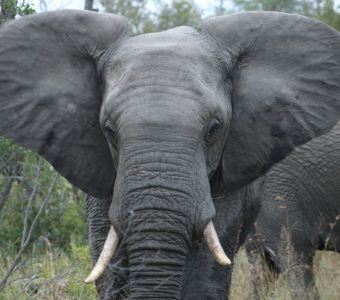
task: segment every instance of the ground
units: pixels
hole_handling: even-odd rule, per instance
[[[329,252],[325,251],[318,251],[315,257],[314,262],[317,286],[322,300],[338,300],[340,293],[340,253]],[[251,279],[245,251],[241,250],[237,256],[233,278],[231,294],[231,300],[253,300]],[[287,289],[287,283],[283,275],[276,282],[273,290],[270,295],[262,295],[261,300],[292,300]]]
[[[30,299],[35,300],[62,300],[66,299],[71,300],[91,300],[96,298],[96,293],[93,285],[84,285],[83,280],[90,270],[90,260],[87,246],[79,246],[73,245],[68,253],[62,251],[54,250],[47,244],[46,249],[39,254],[32,252],[27,258],[24,263],[19,266],[10,279],[7,287],[0,296],[0,300],[26,300]],[[338,300],[340,293],[340,254],[325,252],[318,252],[315,258],[315,269],[318,287],[321,295],[321,299],[328,300]],[[238,255],[236,261],[236,266],[233,279],[231,295],[231,300],[250,300],[253,298],[249,271],[244,249]],[[271,295],[267,297],[263,296],[263,300],[271,299],[280,300],[291,300],[288,294],[284,278],[280,278],[277,282]],[[0,253],[0,279],[14,257],[5,253]]]

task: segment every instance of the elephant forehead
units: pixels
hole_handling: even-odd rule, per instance
[[[136,37],[126,39],[112,54],[106,68],[118,77],[129,75],[135,78],[137,78],[146,73],[150,73],[157,74],[157,78],[174,79],[178,78],[182,81],[181,75],[187,76],[187,80],[191,78],[188,74],[207,82],[215,82],[222,75],[215,71],[221,66],[221,62],[214,48],[207,42],[203,36],[191,28],[185,27],[180,27],[168,31],[141,35]]]
[[[110,115],[114,120],[121,119],[130,119],[127,115],[134,115],[136,120],[143,119],[152,120],[156,123],[166,122],[171,124],[175,120],[207,119],[213,113],[220,111],[225,115],[225,79],[223,75],[222,66],[215,51],[200,34],[190,28],[182,27],[159,33],[148,34],[126,39],[118,48],[113,51],[110,59],[105,68],[105,77],[104,105],[101,112],[101,119],[105,119]],[[168,112],[165,116],[164,111]]]
[[[156,51],[165,52],[174,52],[191,55],[191,57],[196,53],[210,51],[212,50],[211,46],[205,40],[202,35],[195,30],[189,27],[182,26],[161,32],[144,34],[126,39],[121,45],[120,49],[125,53],[130,55],[134,53],[139,54],[150,52],[153,53]]]

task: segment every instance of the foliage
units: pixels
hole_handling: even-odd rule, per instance
[[[243,10],[249,10],[254,11],[258,10],[267,11],[279,11],[289,13],[298,13],[306,15],[311,15],[312,11],[313,13],[314,0],[233,0],[236,6]]]
[[[0,3],[1,12],[0,17],[0,23],[2,22],[1,21],[14,18],[17,14],[21,16],[34,14],[36,12],[33,5],[34,4],[26,3],[25,0],[20,1],[16,0],[1,0]]]
[[[258,11],[256,10],[271,11],[279,11],[289,13],[296,13],[316,18],[333,27],[338,30],[340,30],[340,15],[336,8],[333,0],[233,0],[234,3],[237,10]]]
[[[22,2],[17,5],[17,14],[21,16],[30,15],[35,14],[36,12],[35,8],[34,8],[33,4],[27,3],[23,0]]]
[[[92,299],[96,299],[96,291],[94,285],[84,285],[84,279],[91,270],[91,262],[88,247],[71,243],[69,251],[65,251],[51,246],[48,240],[46,240],[43,247],[34,245],[32,252],[24,257],[23,262],[15,272],[7,287],[1,295],[1,300],[9,300],[16,299],[20,300],[33,299],[59,300],[70,299],[88,300]],[[14,257],[0,249],[0,264],[3,268],[0,268],[0,278],[4,276],[4,271],[8,268]]]
[[[37,154],[19,147],[5,139],[0,139],[0,163],[2,167],[0,169],[0,193],[8,182],[9,170],[13,169],[13,165],[20,164],[20,171],[16,176],[7,200],[1,213],[4,217],[0,219],[0,247],[8,247],[10,242],[13,248],[17,248],[20,244],[24,223],[24,215],[28,207],[29,211],[27,220],[29,226],[47,194],[51,179],[55,173],[54,169],[46,162],[39,158]],[[67,248],[71,241],[82,242],[86,241],[86,229],[84,199],[83,193],[73,188],[67,181],[60,178],[57,183],[51,198],[38,221],[36,228],[33,234],[33,240],[38,240],[46,236],[55,246]],[[39,165],[40,173],[38,179],[36,172]],[[32,199],[30,208],[28,206],[31,196]],[[35,185],[37,186],[34,192]]]
[[[17,0],[1,0],[0,5],[1,8],[0,21],[9,19],[14,18],[16,14]]]
[[[24,255],[30,252],[34,254],[43,252],[47,244],[50,252],[55,248],[73,253],[79,253],[80,251],[73,252],[73,245],[85,245],[87,240],[84,195],[60,177],[57,181],[57,174],[49,164],[33,152],[25,150],[5,139],[0,138],[0,199],[3,204],[0,212],[3,216],[0,220],[0,254],[13,258],[8,260],[6,265],[1,265],[5,276],[0,278],[0,292],[8,283],[8,279],[17,263],[25,264]],[[42,277],[46,270],[42,269]],[[5,293],[9,288],[5,288]],[[15,174],[12,170],[16,170]]]
[[[151,21],[149,17],[147,12],[146,7],[147,0],[100,0],[101,5],[104,7],[105,11],[109,13],[113,13],[123,15],[128,18],[130,24],[132,28],[132,31],[135,35],[143,32],[145,27],[150,25]]]
[[[174,0],[171,5],[165,4],[158,17],[158,30],[164,30],[178,26],[185,25],[193,27],[197,29],[200,27],[201,21],[201,17],[200,13],[197,8],[192,2],[188,1]]]
[[[106,12],[119,14],[127,17],[132,28],[132,32],[135,34],[146,33],[164,30],[174,27],[184,25],[191,26],[195,28],[199,28],[201,21],[201,15],[198,9],[194,4],[193,1],[185,0],[173,0],[170,4],[160,1],[157,6],[154,2],[154,6],[159,8],[159,13],[149,10],[148,5],[153,1],[141,0],[100,0]]]
[[[320,6],[317,12],[316,18],[335,28],[336,30],[340,31],[340,13],[335,10],[334,7],[334,1],[332,0],[324,0],[324,2]]]

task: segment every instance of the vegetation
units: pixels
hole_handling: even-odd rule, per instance
[[[168,29],[176,26],[185,25],[191,26],[195,28],[199,28],[201,21],[201,15],[198,9],[191,0],[174,0],[169,4],[163,1],[157,1],[137,0],[118,0],[114,1],[110,0],[100,0],[101,5],[103,6],[106,12],[120,14],[127,17],[132,28],[132,32],[136,34],[154,32]],[[157,12],[150,9],[148,5],[151,3],[157,10]]]
[[[339,298],[340,290],[340,254],[338,253],[322,251],[317,251],[317,254],[314,259],[316,282],[317,287],[319,291],[321,299],[330,300],[336,300]],[[243,249],[237,256],[232,282],[231,296],[229,300],[247,300],[254,299],[254,296],[252,288],[251,275],[250,273],[246,255]],[[288,292],[286,274],[282,274],[274,284],[273,289],[268,292],[265,285],[260,287],[260,294],[261,300],[292,300]],[[269,281],[273,279],[265,279]],[[262,273],[264,277],[266,275]]]
[[[35,13],[35,10],[31,3],[26,3],[25,0],[20,1],[16,0],[1,0],[0,3],[0,24],[5,21],[9,19],[13,19],[16,15],[20,15],[21,16],[33,14]]]
[[[0,291],[1,281],[13,266],[13,274],[2,283],[6,287],[0,295],[0,299],[95,299],[94,287],[84,285],[83,280],[91,265],[87,245],[87,233],[83,193],[70,185],[67,181],[58,176],[51,166],[32,152],[17,146],[4,138],[0,138]],[[200,27],[202,10],[191,0],[156,1],[150,6],[150,0],[100,0],[101,5],[106,12],[123,14],[129,19],[134,34],[158,31],[181,25],[188,25],[196,28]],[[233,11],[250,10],[274,10],[304,14],[319,19],[340,31],[340,15],[332,0],[234,0]],[[320,263],[317,272],[317,282],[324,299],[334,300],[340,293],[340,269],[339,254],[321,253],[317,259]],[[232,291],[232,299],[251,299],[250,276],[243,251],[238,257]],[[35,14],[34,6],[24,1],[12,0],[0,0],[0,24],[19,15]],[[287,291],[279,280],[270,299],[288,299]],[[218,14],[227,13],[225,0],[216,1],[215,10]],[[92,9],[93,1],[89,1],[86,6]]]
[[[0,298],[3,300],[10,300],[14,299],[21,300],[62,300],[66,299],[75,300],[91,300],[95,299],[96,292],[93,285],[86,285],[82,282],[90,270],[90,261],[87,247],[71,244],[70,250],[66,252],[60,249],[53,247],[46,240],[43,249],[38,255],[34,246],[32,252],[28,253],[25,258],[23,263],[17,268],[3,293]],[[318,288],[322,299],[333,300],[337,300],[340,293],[340,254],[325,252],[318,252],[315,259],[316,265],[316,279]],[[250,273],[245,252],[242,250],[237,256],[233,278],[230,300],[249,300],[254,299],[252,289]],[[287,288],[286,280],[283,275],[275,284],[273,289],[268,295],[263,288],[262,300],[291,300]],[[0,277],[2,277],[5,269],[9,266],[10,262],[13,257],[9,255],[0,254]]]
[[[199,28],[202,20],[201,15],[197,7],[188,1],[182,1],[176,0],[171,3],[171,5],[165,4],[158,17],[157,30],[164,30],[178,26],[185,25],[193,27],[197,29]]]
[[[256,11],[260,10],[269,11],[279,11],[289,13],[296,13],[301,14],[307,16],[313,17],[322,21],[340,31],[340,14],[338,11],[339,7],[335,7],[335,3],[334,0],[233,0],[236,10],[251,10]]]
[[[71,243],[68,251],[54,247],[47,239],[42,241],[33,247],[31,252],[27,253],[19,266],[7,284],[7,288],[0,295],[0,299],[5,300],[10,300],[14,299],[21,300],[33,299],[40,300],[55,300],[74,299],[85,300],[96,299],[96,291],[94,285],[85,285],[84,280],[91,270],[91,263],[87,246],[81,246]],[[4,276],[5,271],[10,265],[13,258],[13,254],[5,253],[0,253],[0,277]]]

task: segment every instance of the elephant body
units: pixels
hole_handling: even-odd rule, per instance
[[[338,123],[331,132],[317,138],[298,148],[285,159],[275,166],[261,179],[263,182],[259,197],[261,205],[254,227],[246,243],[246,249],[252,268],[255,290],[259,299],[258,289],[260,278],[264,278],[257,268],[259,262],[264,262],[267,270],[273,273],[265,278],[274,278],[281,273],[287,274],[291,294],[294,299],[319,299],[318,293],[314,282],[313,261],[316,250],[327,250],[340,252],[340,123]]]
[[[72,10],[43,13],[9,22],[0,27],[0,45],[0,134],[27,148],[34,150],[50,162],[67,180],[93,197],[87,200],[91,232],[108,232],[103,246],[103,239],[90,236],[91,252],[95,258],[99,248],[103,248],[91,273],[84,282],[102,281],[100,292],[108,298],[121,290],[130,299],[185,299],[200,289],[203,299],[224,297],[229,285],[221,281],[232,271],[226,252],[233,258],[239,240],[245,239],[239,231],[243,221],[242,204],[233,199],[229,201],[226,195],[252,182],[288,155],[297,147],[331,130],[340,119],[340,36],[338,32],[318,21],[300,16],[271,12],[251,12],[206,19],[200,32],[184,26],[160,32],[130,37],[128,21],[120,16]],[[222,219],[234,221],[224,232]],[[97,209],[91,210],[91,203],[104,199]],[[210,275],[211,281],[194,271],[199,269]],[[233,212],[230,217],[223,217],[226,210]],[[218,261],[207,265],[203,264],[207,259]],[[219,289],[214,280],[223,284]]]

